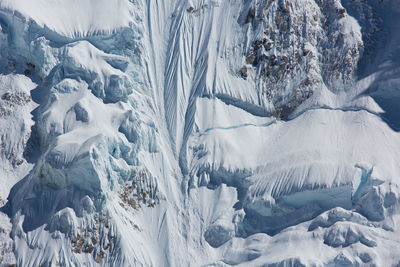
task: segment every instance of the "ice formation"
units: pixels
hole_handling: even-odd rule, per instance
[[[1,0],[0,5],[0,221],[0,265],[36,266],[397,266],[400,262],[400,188],[400,122],[398,111],[400,96],[400,3],[396,0],[353,1],[349,0],[191,0],[185,1],[155,0]]]

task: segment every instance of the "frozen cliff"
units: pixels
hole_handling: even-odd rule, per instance
[[[400,263],[400,69],[400,2],[396,0],[128,0],[0,0],[0,265],[39,266],[396,266]]]

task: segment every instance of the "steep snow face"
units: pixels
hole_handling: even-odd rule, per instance
[[[60,0],[50,1],[42,0],[33,2],[24,0],[13,1],[5,0],[0,3],[0,8],[5,11],[10,12],[21,19],[29,21],[41,28],[48,29],[64,37],[74,38],[91,36],[97,34],[110,34],[121,28],[131,26],[129,25],[135,21],[133,7],[128,0],[121,0],[109,1],[105,0],[97,1],[92,0],[78,1],[79,0],[71,1]]]
[[[0,94],[1,178],[5,186],[0,189],[1,202],[0,262],[25,266],[188,266],[199,265],[222,266],[277,266],[356,266],[366,264],[385,266],[399,264],[399,163],[400,140],[396,105],[399,98],[399,7],[396,1],[287,0],[243,1],[35,1],[17,0],[0,2],[0,55]]]

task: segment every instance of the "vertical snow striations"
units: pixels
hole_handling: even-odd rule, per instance
[[[219,1],[207,0],[173,1],[168,0],[56,1],[39,0],[35,5],[24,0],[6,1],[0,3],[0,68],[1,181],[5,186],[1,190],[0,263],[24,266],[195,266],[200,265],[221,266],[327,266],[394,265],[400,261],[396,254],[399,240],[399,159],[400,138],[396,129],[398,122],[393,116],[392,94],[398,96],[398,35],[396,31],[399,10],[395,0],[380,4],[378,0],[360,2],[333,0],[251,0]],[[386,25],[389,33],[379,42],[381,25]],[[367,66],[369,62],[377,62],[376,66]],[[378,52],[384,46],[388,52]]]

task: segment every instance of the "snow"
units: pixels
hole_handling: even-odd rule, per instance
[[[38,106],[30,99],[30,91],[37,86],[29,79],[22,75],[16,75],[10,74],[8,75],[0,75],[0,139],[2,149],[0,156],[0,175],[3,179],[0,189],[0,199],[5,200],[11,188],[19,179],[27,174],[33,166],[26,161],[23,156],[25,147],[28,140],[33,122],[31,112]]]
[[[380,51],[363,57],[363,17],[343,11],[349,1],[258,1],[91,1],[39,0],[34,2],[2,0],[0,4],[0,54],[5,60],[0,63],[0,178],[1,182],[0,243],[0,261],[23,266],[51,265],[74,266],[295,266],[394,265],[399,263],[399,179],[400,137],[397,110],[399,61],[398,6],[395,0],[380,5],[374,0],[359,5],[371,5],[389,31],[375,48]],[[263,37],[274,46],[269,50],[263,45],[256,54],[268,59],[255,65],[246,61]],[[356,74],[356,64],[376,63]],[[300,19],[300,26],[286,26],[285,21],[295,24]],[[248,75],[239,73],[244,66]]]
[[[80,38],[93,35],[102,34],[110,34],[124,27],[129,27],[132,22],[132,11],[133,5],[127,0],[115,0],[111,1],[107,0],[72,0],[53,0],[49,1],[45,0],[34,1],[18,0],[3,0],[0,4],[0,8],[18,14],[26,19],[33,21],[41,27],[47,28],[63,36],[71,38]]]

